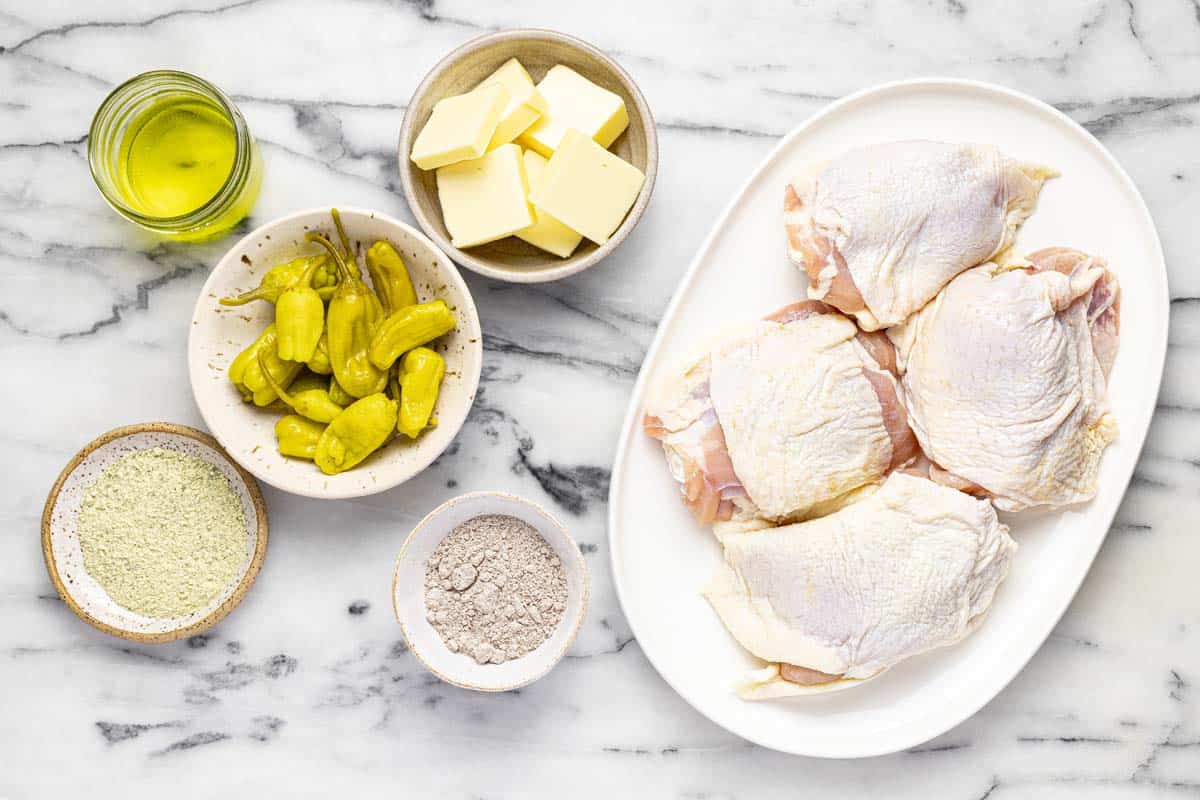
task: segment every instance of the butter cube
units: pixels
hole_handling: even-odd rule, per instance
[[[593,83],[566,66],[558,65],[550,70],[537,87],[547,104],[547,111],[535,123],[518,138],[518,143],[548,158],[553,154],[568,129],[576,129],[593,139],[605,149],[628,127],[628,114],[623,100],[617,95]]]
[[[545,212],[597,244],[603,244],[618,227],[634,203],[646,178],[640,170],[613,154],[579,131],[570,128],[563,136],[558,148],[548,163],[546,173],[540,186],[532,192],[530,199],[537,209]]]
[[[546,110],[547,104],[522,65],[516,58],[511,58],[481,83],[480,87],[496,84],[504,86],[509,93],[510,98],[487,148],[494,149],[513,140],[533,124]]]
[[[527,199],[528,185],[520,150],[516,144],[506,144],[480,157],[437,169],[436,177],[443,218],[455,247],[464,248],[479,245],[508,236],[533,224],[536,220]]]
[[[429,119],[418,135],[412,147],[410,158],[419,168],[429,170],[481,156],[486,150],[509,100],[508,90],[503,85],[493,84],[461,95],[445,98],[437,102]]]
[[[563,258],[569,257],[579,244],[582,238],[581,234],[573,230],[544,211],[535,207],[534,211],[536,222],[531,226],[517,232],[516,236],[533,245]],[[531,193],[539,190],[545,182],[548,161],[539,154],[531,150],[525,150],[522,156]]]

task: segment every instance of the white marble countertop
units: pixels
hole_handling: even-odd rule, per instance
[[[236,0],[130,0],[93,4],[4,0],[0,12],[0,434],[5,463],[0,525],[0,798],[66,797],[68,788],[103,796],[289,796],[402,792],[407,796],[516,797],[563,791],[582,798],[634,791],[673,797],[1130,798],[1200,793],[1200,493],[1200,271],[1195,267],[1200,200],[1200,9],[1195,0],[995,3],[973,1],[672,3],[617,0],[596,8],[540,0],[518,3]],[[1042,649],[1014,683],[969,722],[913,751],[865,761],[832,762],[790,757],[748,745],[693,712],[653,671],[630,636],[611,585],[603,512],[614,441],[640,361],[677,280],[730,195],[779,136],[838,95],[885,80],[932,74],[975,77],[1010,85],[1053,103],[1087,126],[1117,155],[1145,194],[1165,244],[1173,294],[1170,348],[1158,415],[1119,518],[1077,599]],[[159,243],[118,218],[100,199],[87,170],[85,136],[94,108],[116,83],[147,68],[176,67],[204,75],[235,97],[263,149],[266,183],[248,227],[302,207],[352,203],[411,219],[399,191],[394,148],[404,105],[423,73],[451,47],[488,30],[546,26],[582,36],[617,57],[639,82],[660,121],[661,166],[654,199],[640,226],[615,257],[585,275],[541,287],[517,287],[467,275],[483,319],[487,352],[479,401],[450,455],[409,485],[362,501],[315,502],[267,490],[273,533],[265,568],[243,605],[207,635],[163,647],[133,646],[85,627],[58,601],[43,568],[37,527],[45,494],[66,459],[91,437],[120,424],[157,419],[200,425],[185,376],[185,323],[207,271],[230,240],[194,246]],[[440,684],[405,651],[389,606],[390,570],[403,535],[434,504],[464,490],[507,489],[547,504],[566,520],[585,552],[594,579],[591,611],[570,657],[547,678],[519,692],[487,697]]]

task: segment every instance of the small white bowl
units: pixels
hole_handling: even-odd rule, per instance
[[[485,491],[466,494],[449,500],[428,514],[409,534],[398,556],[393,581],[393,604],[396,617],[409,648],[421,663],[441,680],[459,687],[478,691],[497,692],[519,688],[544,676],[560,661],[577,635],[586,611],[589,591],[587,569],[578,546],[558,520],[535,503],[507,493]],[[480,665],[467,655],[451,652],[427,620],[424,599],[425,564],[437,545],[458,525],[478,515],[503,514],[518,518],[533,526],[557,554],[565,570],[567,582],[567,601],[562,620],[550,637],[537,648],[523,657],[497,665]]]
[[[242,599],[257,576],[266,554],[268,535],[267,511],[255,480],[234,464],[213,438],[193,428],[169,423],[145,423],[114,429],[93,440],[71,459],[50,491],[43,512],[41,529],[43,554],[51,581],[67,606],[85,622],[109,634],[144,643],[168,642],[200,633],[222,620]],[[186,616],[163,619],[143,616],[118,605],[85,569],[77,531],[77,519],[84,493],[107,467],[126,454],[150,448],[166,448],[197,457],[218,468],[240,498],[246,522],[247,555],[240,578],[202,608]]]
[[[391,217],[370,211],[338,207],[351,244],[362,251],[377,239],[388,240],[403,257],[421,302],[441,298],[457,313],[457,328],[431,345],[446,358],[446,372],[435,410],[439,425],[412,441],[402,437],[389,443],[355,468],[334,476],[325,475],[310,461],[283,457],[277,450],[273,427],[282,414],[245,404],[227,376],[228,364],[273,321],[274,308],[263,300],[239,307],[222,307],[217,300],[255,288],[269,268],[302,254],[321,252],[319,246],[305,241],[306,232],[319,230],[336,239],[329,208],[304,210],[268,223],[244,237],[216,265],[205,284],[195,306],[188,342],[188,369],[194,397],[204,421],[232,458],[262,481],[287,492],[322,499],[361,497],[387,490],[420,473],[442,453],[458,433],[475,398],[482,366],[482,339],[477,311],[467,286],[454,264],[422,233]]]
[[[617,249],[637,225],[650,201],[657,175],[658,151],[656,127],[648,104],[632,77],[612,58],[583,40],[555,31],[538,29],[514,29],[487,34],[467,42],[446,55],[424,78],[406,107],[398,148],[398,165],[404,194],[412,213],[424,231],[461,266],[494,279],[519,283],[536,283],[557,280],[593,267]],[[539,82],[556,63],[568,66],[587,79],[623,98],[629,117],[628,127],[611,145],[609,150],[643,172],[646,179],[634,204],[611,237],[601,246],[584,239],[573,254],[564,259],[539,249],[513,236],[466,250],[455,248],[443,219],[434,170],[420,170],[409,159],[413,142],[440,99],[470,91],[510,58],[518,58],[534,80]]]

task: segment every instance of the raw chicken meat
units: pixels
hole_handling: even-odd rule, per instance
[[[933,464],[928,473],[933,480],[991,496],[1000,509],[1015,510],[1033,506],[1063,506],[1094,497],[1101,451],[1116,437],[1117,426],[1106,400],[1106,381],[1117,352],[1119,325],[1119,286],[1103,260],[1069,248],[1051,248],[1028,255],[1028,264],[1004,267],[989,263],[961,274],[909,322],[888,332],[896,343],[910,422],[923,450]]]
[[[809,275],[809,298],[823,301],[856,318],[864,330],[878,330],[901,322],[928,302],[956,275],[997,255],[1010,246],[1017,228],[1033,212],[1043,182],[1056,173],[1046,168],[1014,161],[991,146],[906,140],[856,149],[793,180],[785,190],[785,223],[789,257]]]
[[[884,334],[861,334],[851,321],[823,303],[808,301],[785,308],[730,334],[677,380],[663,387],[649,403],[643,425],[649,435],[662,440],[672,474],[680,482],[685,501],[700,523],[734,521],[740,527],[790,521],[834,509],[862,487],[879,482],[888,472],[916,456],[916,446],[898,397],[893,346]]]
[[[1017,546],[989,503],[923,479],[897,472],[872,494],[828,516],[797,524],[725,538],[725,560],[705,594],[727,629],[745,649],[771,664],[742,678],[737,691],[746,699],[762,699],[848,688],[909,657],[959,641],[979,625],[1008,569]]]

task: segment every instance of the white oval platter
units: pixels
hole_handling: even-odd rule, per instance
[[[1031,97],[998,86],[963,80],[920,79],[874,87],[838,100],[785,137],[733,199],[698,252],[668,308],[639,375],[619,441],[610,490],[609,529],[613,571],[620,601],[643,652],[663,677],[692,706],[724,728],[762,746],[791,753],[834,758],[866,757],[906,749],[939,735],[968,718],[999,693],[1037,651],[1078,590],[1110,526],[1132,474],[1153,413],[1166,350],[1169,296],[1162,250],[1148,210],[1132,180],[1094,137],[1059,111]],[[700,593],[721,555],[713,537],[690,518],[668,473],[660,446],[642,433],[640,422],[647,386],[688,363],[715,331],[804,297],[804,279],[785,257],[780,204],[785,183],[807,161],[829,159],[857,145],[914,138],[994,144],[1012,156],[1054,166],[1063,176],[1047,184],[1036,212],[1018,235],[1018,253],[1050,245],[1067,245],[1105,256],[1120,279],[1123,294],[1120,352],[1111,376],[1110,399],[1122,432],[1104,456],[1097,497],[1091,503],[1057,513],[1007,516],[1021,549],[983,627],[959,645],[912,659],[852,691],[770,702],[742,702],[730,688],[735,676],[755,663],[725,631]]]

